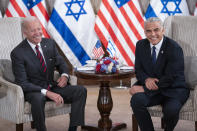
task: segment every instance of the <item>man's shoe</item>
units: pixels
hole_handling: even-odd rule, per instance
[[[73,126],[68,128],[70,129],[67,131],[77,131],[77,126]]]

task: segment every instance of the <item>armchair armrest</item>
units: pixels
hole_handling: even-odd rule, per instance
[[[21,87],[17,85],[7,81],[0,76],[0,92],[5,93],[5,96],[1,98],[0,99],[0,117],[13,122],[18,123],[23,120],[22,119],[21,117],[22,117],[24,113],[24,94]]]
[[[192,91],[189,93],[193,92],[193,96],[192,101],[193,99],[194,109],[196,112],[197,110],[197,84],[194,88],[194,90],[190,90]],[[191,95],[192,97],[192,94],[190,94]]]

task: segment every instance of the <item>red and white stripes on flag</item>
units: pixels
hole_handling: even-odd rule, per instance
[[[101,58],[104,54],[105,53],[100,42],[101,41],[97,41],[97,42],[94,48],[93,49],[93,56],[94,54],[93,59],[97,59]]]
[[[117,53],[118,58],[121,63],[119,64],[125,64],[130,66],[134,66],[135,56],[135,46],[137,41],[143,38],[145,38],[144,31],[144,20],[142,15],[140,6],[138,0],[102,0],[101,7],[100,5],[100,9],[98,12],[95,25],[95,30],[97,34],[101,41],[107,49],[107,46],[109,39],[113,42],[118,50]]]
[[[194,12],[194,16],[197,16],[197,2],[195,8]]]
[[[42,26],[43,34],[46,38],[48,38],[50,37],[47,32],[46,30],[47,24],[49,20],[49,16],[47,11],[46,9],[46,5],[45,0],[10,0],[7,8],[5,14],[6,17],[19,17],[36,16],[40,21]]]

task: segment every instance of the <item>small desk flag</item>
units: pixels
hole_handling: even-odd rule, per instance
[[[93,57],[92,58],[96,59],[100,59],[104,54],[104,50],[103,50],[101,42],[98,40],[94,48],[93,49]]]

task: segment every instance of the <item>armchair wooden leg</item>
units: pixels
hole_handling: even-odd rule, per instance
[[[161,128],[164,129],[165,125],[163,116],[161,119]]]
[[[136,119],[133,113],[132,116],[132,131],[138,131],[138,124]]]
[[[35,129],[34,121],[31,121],[31,128],[34,129]]]
[[[197,131],[197,121],[195,121],[195,131]]]
[[[16,124],[16,131],[23,131],[23,123],[19,124]]]

